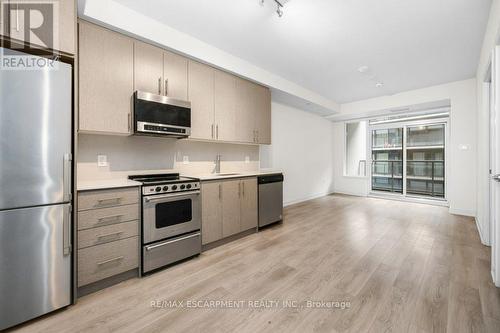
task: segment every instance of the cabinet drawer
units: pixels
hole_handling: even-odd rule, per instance
[[[132,237],[138,235],[138,220],[106,226],[80,231],[78,233],[78,248],[80,249],[111,242]]]
[[[131,221],[139,219],[139,204],[134,204],[130,205],[84,211],[78,212],[78,230],[82,230],[114,224]]]
[[[118,206],[137,203],[139,202],[139,192],[137,187],[132,188],[124,188],[110,190],[88,191],[78,193],[78,210],[81,211],[85,210],[102,208]]]
[[[78,251],[78,286],[80,287],[127,271],[138,267],[138,236],[130,238],[91,247],[83,249]]]

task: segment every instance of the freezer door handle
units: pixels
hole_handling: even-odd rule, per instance
[[[72,197],[71,188],[71,167],[72,155],[68,153],[64,154],[63,161],[63,199],[66,203],[67,202],[71,201]]]
[[[64,208],[63,225],[63,255],[66,256],[70,255],[72,250],[71,241],[71,234],[72,206],[67,204]]]

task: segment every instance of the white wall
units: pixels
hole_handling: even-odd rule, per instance
[[[478,116],[477,129],[478,153],[477,157],[478,163],[477,182],[478,186],[477,199],[477,213],[476,220],[478,228],[480,232],[482,242],[488,246],[490,242],[489,196],[489,111],[487,107],[488,104],[486,98],[488,94],[484,94],[484,80],[489,66],[491,62],[491,56],[494,46],[500,42],[500,0],[494,0],[491,8],[490,15],[484,39],[480,59],[478,66],[477,75]]]
[[[332,156],[333,158],[332,123],[318,116],[273,101],[272,106],[272,146],[261,146],[260,153],[261,167],[282,169],[285,177],[284,188],[284,201],[286,205],[325,195],[332,192],[333,169]]]
[[[393,95],[370,99],[341,105],[341,114],[354,117],[358,114],[365,114],[370,111],[375,111],[402,107],[406,106],[448,99],[451,101],[450,124],[450,141],[447,146],[450,168],[448,168],[448,197],[451,213],[473,216],[476,214],[476,157],[477,148],[476,137],[477,103],[476,94],[476,79],[470,79],[401,93]],[[361,192],[362,188],[360,179],[353,179],[345,177],[338,171],[338,155],[342,148],[342,142],[338,140],[343,133],[342,125],[335,125],[334,130],[336,159],[335,174],[335,191],[344,192]],[[464,145],[469,148],[466,150],[459,149]]]

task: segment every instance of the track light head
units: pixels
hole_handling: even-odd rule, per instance
[[[283,10],[280,4],[277,4],[277,9],[276,11],[277,15],[281,18],[283,15]]]

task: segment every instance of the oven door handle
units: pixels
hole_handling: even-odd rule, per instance
[[[164,246],[181,241],[189,239],[196,237],[198,237],[202,234],[199,232],[197,232],[197,233],[189,235],[171,240],[164,242],[148,246],[145,247],[146,251],[150,251],[156,248]]]
[[[145,197],[145,201],[148,202],[152,202],[160,200],[178,197],[184,196],[195,195],[199,195],[200,193],[200,191],[193,191],[189,192],[185,192],[170,194],[158,196],[156,195],[150,198],[151,197]]]

